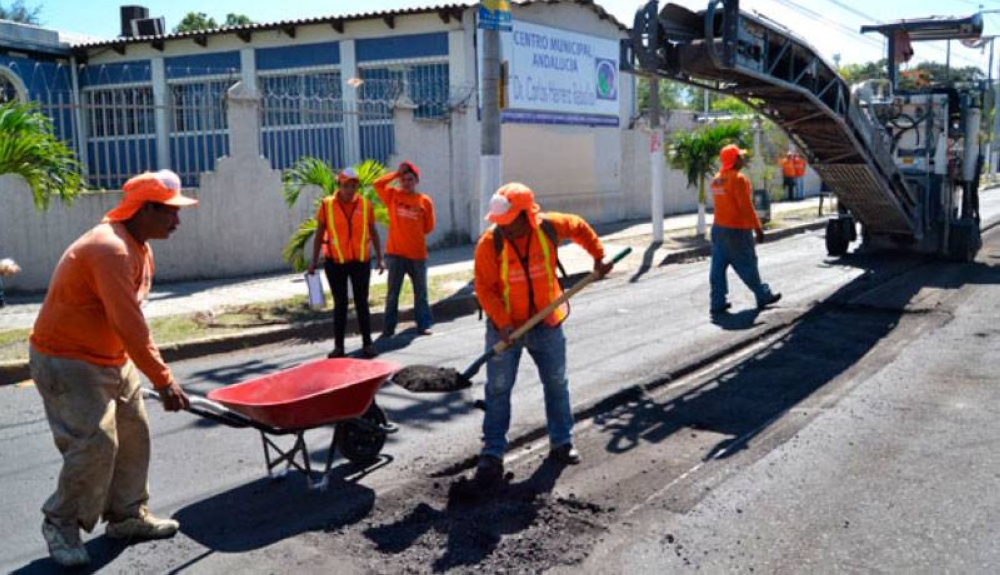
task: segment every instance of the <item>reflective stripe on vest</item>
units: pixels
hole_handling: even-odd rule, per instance
[[[548,239],[541,226],[537,226],[535,230],[544,256],[547,284],[550,301],[557,298],[557,284],[552,262],[552,253]],[[511,286],[509,279],[509,265],[507,253],[507,242],[505,241],[501,256],[501,266],[500,273],[503,286],[503,298],[506,312],[510,314],[512,309],[510,299]],[[554,311],[556,318],[560,323],[566,316],[565,306],[561,306]],[[524,273],[527,282],[533,282],[529,270],[525,268]],[[529,308],[535,304],[535,302],[529,302]]]
[[[345,263],[346,259],[341,248],[339,239],[334,222],[334,213],[333,208],[334,202],[338,201],[336,193],[326,201],[327,209],[327,228],[331,244],[335,252],[335,259],[337,263]],[[370,204],[363,196],[359,196],[359,200],[362,212],[362,226],[360,256],[360,261],[367,261],[367,255],[368,233],[370,210]],[[347,225],[350,230],[351,227],[351,220],[347,218]]]

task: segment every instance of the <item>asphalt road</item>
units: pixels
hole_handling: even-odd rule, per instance
[[[653,267],[646,274],[624,269],[575,298],[568,323],[570,378],[586,463],[570,470],[551,469],[542,459],[545,441],[532,441],[545,420],[540,388],[529,362],[525,361],[515,394],[511,496],[472,509],[456,504],[448,485],[478,451],[480,414],[469,405],[480,391],[420,397],[389,385],[378,399],[402,430],[387,443],[383,464],[369,472],[338,464],[326,492],[307,491],[298,473],[278,482],[266,479],[259,437],[254,431],[229,429],[187,414],[166,414],[151,405],[154,451],[150,482],[154,512],[182,520],[182,534],[170,541],[122,547],[95,533],[87,544],[97,567],[108,572],[263,572],[331,568],[339,573],[531,570],[576,563],[595,573],[607,570],[661,572],[668,567],[731,571],[755,564],[765,571],[792,572],[804,564],[820,571],[910,571],[888,556],[870,564],[865,561],[918,531],[914,519],[941,506],[916,506],[898,521],[899,533],[873,531],[903,483],[918,503],[922,484],[949,490],[923,500],[996,502],[996,460],[986,454],[965,469],[943,441],[895,452],[888,438],[932,433],[937,440],[968,430],[967,444],[982,451],[989,445],[987,353],[997,331],[986,324],[990,310],[991,271],[974,266],[931,264],[906,256],[826,258],[821,234],[805,234],[760,247],[762,275],[785,297],[776,309],[756,313],[749,293],[734,280],[734,315],[717,325],[707,321],[707,261]],[[48,572],[38,508],[55,483],[59,460],[33,388],[0,388],[0,487],[4,492],[0,539],[0,570]],[[173,365],[187,388],[199,393],[323,356],[327,341],[258,348]],[[482,352],[482,323],[468,317],[437,325],[434,337],[395,340],[400,347],[383,354],[383,360],[463,368]],[[736,359],[731,371],[679,377],[681,368],[742,345],[752,336],[765,338],[750,361]],[[964,374],[981,385],[965,385],[968,426],[948,419],[949,398],[926,374]],[[982,538],[951,539],[949,528],[970,512],[959,505],[939,529],[915,533],[940,544],[982,542]],[[857,548],[841,545],[821,518],[847,506],[857,512],[843,514]],[[963,479],[955,492],[944,482],[930,482],[924,457],[935,458],[936,477]],[[1000,193],[983,196],[984,218],[1000,217]],[[331,431],[324,429],[307,434],[321,461]],[[927,401],[898,411],[893,402],[915,394]],[[913,560],[918,571],[942,558],[936,553]],[[986,566],[997,561],[982,544],[967,552],[982,551]],[[852,490],[841,475],[868,477]],[[878,465],[893,454],[901,457],[888,471]],[[993,243],[982,252],[987,259],[1000,250]],[[923,415],[935,415],[933,428],[922,425]],[[975,570],[983,564],[951,562]],[[899,558],[913,558],[901,544]],[[916,309],[900,312],[901,301]]]

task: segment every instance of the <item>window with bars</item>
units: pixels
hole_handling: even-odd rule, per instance
[[[431,62],[429,63],[407,63],[365,66],[360,71],[362,82],[360,88],[359,99],[364,113],[373,119],[391,117],[391,108],[393,103],[404,94],[416,107],[414,117],[427,119],[440,118],[447,114],[449,93],[449,68],[447,62]]]
[[[155,134],[154,106],[152,86],[135,86],[94,89],[88,90],[83,93],[91,137],[123,137]]]
[[[170,84],[171,107],[173,112],[172,132],[200,132],[224,130],[229,126],[225,109],[225,95],[232,82],[231,78],[214,80]]]
[[[343,98],[341,84],[341,75],[338,70],[260,76],[259,81],[263,102],[263,123],[265,127],[337,124],[343,121]]]

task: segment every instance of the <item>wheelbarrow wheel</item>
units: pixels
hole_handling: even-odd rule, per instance
[[[373,402],[367,411],[358,419],[345,421],[338,423],[336,445],[339,452],[346,458],[353,463],[361,465],[369,465],[377,460],[386,440],[386,434],[383,428],[388,422],[383,410]]]

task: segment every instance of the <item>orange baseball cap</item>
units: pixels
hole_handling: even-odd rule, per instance
[[[400,163],[400,166],[404,166],[413,174],[417,181],[421,180],[420,179],[420,174],[419,170],[416,165],[412,162],[408,160],[405,160]]]
[[[117,206],[105,215],[104,221],[122,221],[130,219],[145,203],[150,202],[180,207],[196,205],[199,200],[185,196],[181,192],[182,185],[179,176],[171,170],[161,170],[156,172],[146,172],[133,177],[124,184],[123,188],[124,196]]]
[[[723,169],[730,169],[735,165],[737,158],[746,156],[747,151],[739,148],[736,144],[729,144],[721,149],[719,156]]]
[[[537,216],[540,212],[540,207],[535,203],[533,191],[522,183],[512,182],[500,187],[490,200],[488,213],[485,219],[497,225],[508,225],[514,221],[523,210],[528,214],[529,223],[533,227],[537,225]]]

